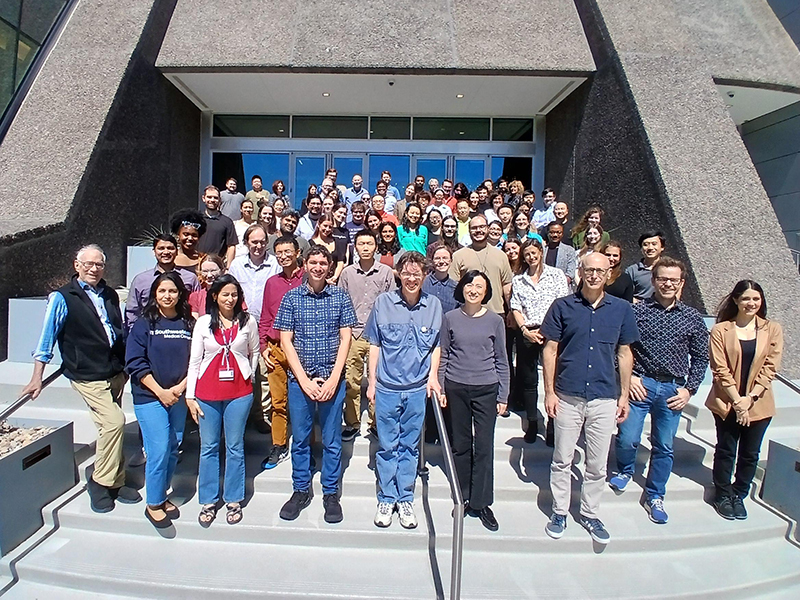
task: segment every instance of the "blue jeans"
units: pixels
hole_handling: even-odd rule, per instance
[[[414,498],[414,487],[417,476],[419,445],[426,404],[426,388],[407,391],[393,391],[377,385],[376,392],[375,413],[379,444],[379,449],[376,454],[376,468],[379,486],[378,501],[391,503],[402,502],[412,502]]]
[[[244,499],[245,489],[244,429],[253,399],[253,393],[236,399],[208,402],[197,399],[204,416],[199,419],[199,428],[201,441],[198,480],[198,499],[201,504],[215,504],[219,501],[220,451],[220,439],[223,426],[225,435],[225,469],[223,499],[225,503],[237,503]]]
[[[678,387],[674,382],[660,382],[648,377],[643,377],[642,382],[647,392],[644,402],[630,400],[630,412],[626,420],[619,425],[615,444],[617,467],[618,472],[633,476],[637,450],[641,438],[646,414],[651,414],[651,443],[652,447],[648,472],[645,488],[647,498],[665,497],[666,484],[671,472],[673,461],[673,441],[677,431],[682,411],[669,409],[666,400],[675,395]]]
[[[341,427],[345,394],[345,384],[343,379],[339,384],[332,398],[326,402],[318,402],[309,398],[295,380],[291,378],[288,383],[288,399],[289,415],[292,431],[292,446],[291,453],[293,490],[298,491],[308,491],[311,487],[311,447],[310,442],[314,424],[314,416],[318,412],[322,436],[323,454],[321,476],[322,489],[325,495],[337,493],[342,469],[341,454],[342,445],[341,434]]]
[[[144,448],[147,458],[145,470],[146,486],[146,503],[151,506],[157,506],[165,502],[168,489],[177,464],[179,447],[182,442],[187,409],[183,396],[178,402],[166,408],[159,400],[134,405],[134,410],[142,435]]]

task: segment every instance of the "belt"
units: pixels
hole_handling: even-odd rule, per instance
[[[671,375],[654,375],[646,374],[644,375],[640,375],[640,377],[646,377],[662,383],[674,383],[680,386],[685,385],[686,381],[686,377],[675,377]]]

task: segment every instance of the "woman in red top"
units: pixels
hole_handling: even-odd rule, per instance
[[[220,494],[219,477],[220,473],[219,456],[221,431],[224,426],[226,460],[223,499],[227,506],[227,523],[234,524],[242,520],[241,505],[245,492],[244,429],[253,399],[252,379],[258,363],[259,349],[258,327],[256,321],[243,309],[243,293],[240,285],[232,275],[223,275],[214,281],[208,291],[206,314],[198,319],[193,332],[186,395],[186,404],[193,419],[199,426],[201,444],[198,477],[198,500],[203,505],[198,519],[202,527],[208,527],[215,518]]]

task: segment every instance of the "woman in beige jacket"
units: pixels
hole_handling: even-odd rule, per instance
[[[710,364],[713,375],[713,385],[705,405],[714,413],[717,435],[712,474],[716,493],[714,507],[723,519],[747,519],[743,500],[748,494],[757,466],[761,444],[766,430],[775,412],[772,382],[780,365],[783,346],[783,333],[780,325],[766,319],[767,305],[761,285],[751,280],[741,280],[722,302],[718,310],[717,321],[710,333]],[[730,483],[735,469],[735,480]]]

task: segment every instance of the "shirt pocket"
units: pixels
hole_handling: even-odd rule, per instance
[[[398,346],[403,342],[404,335],[408,328],[409,325],[393,323],[379,325],[379,330],[381,341],[381,345],[394,346]]]
[[[415,334],[417,341],[417,346],[421,356],[428,354],[435,345],[438,339],[439,332],[437,329],[425,328],[420,328],[414,327]]]
[[[595,326],[596,338],[598,343],[606,344],[617,345],[619,340],[619,330],[613,327],[600,325],[602,326]]]

